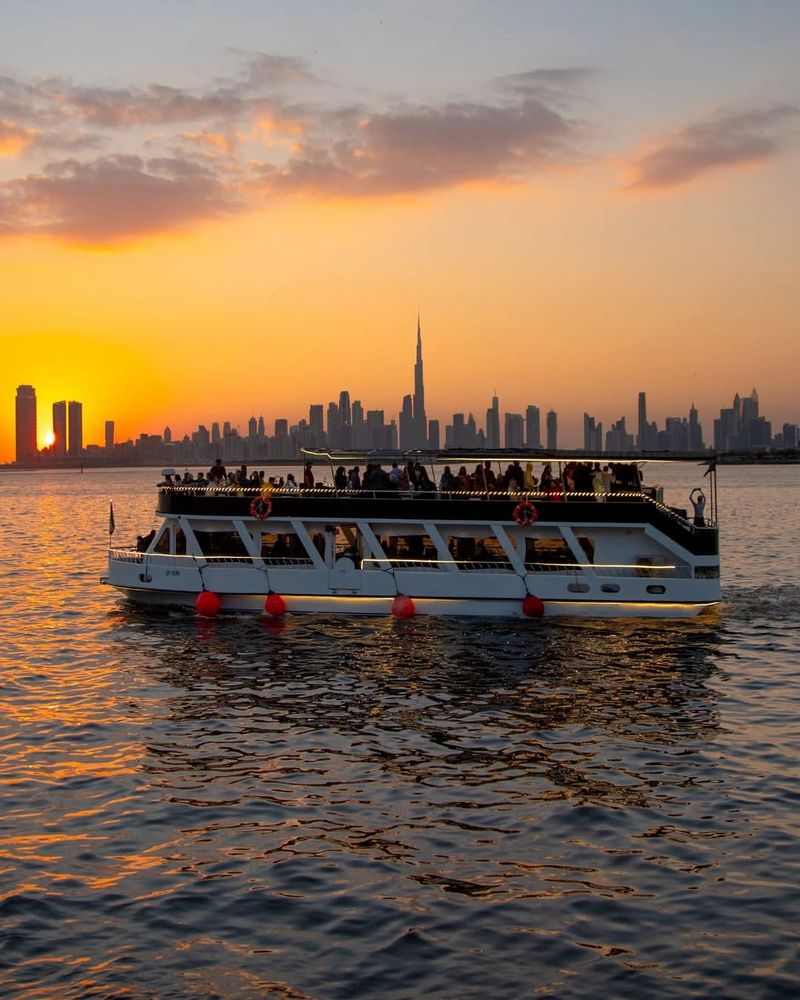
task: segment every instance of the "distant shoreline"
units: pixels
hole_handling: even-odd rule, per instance
[[[169,463],[122,463],[111,461],[90,459],[82,462],[12,463],[0,464],[0,472],[94,471],[100,469],[163,469]],[[763,465],[800,465],[800,453],[793,451],[789,453],[768,453],[764,454],[744,453],[722,454],[716,456],[717,466]],[[644,462],[651,461],[700,462],[712,460],[714,454],[648,453],[631,453],[624,455],[609,455],[607,461],[619,461]],[[284,459],[227,460],[226,464],[231,470],[245,465],[249,468],[303,468],[308,458],[288,458]],[[171,468],[204,469],[209,462],[205,460],[186,463],[173,461]],[[544,459],[520,452],[518,457],[533,461],[558,460],[558,453],[550,453]],[[581,460],[581,453],[577,450],[564,452],[563,461]],[[435,465],[460,460],[460,455],[444,455]],[[587,454],[584,460],[603,462],[603,456]],[[470,458],[479,457],[478,450],[469,450]],[[318,457],[312,464],[319,466],[327,463]],[[371,456],[366,452],[362,461],[367,462]],[[348,457],[348,463],[357,460]],[[384,463],[393,459],[383,458]],[[408,458],[415,457],[410,452]],[[510,451],[509,460],[513,457]]]

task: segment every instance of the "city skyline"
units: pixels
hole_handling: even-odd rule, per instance
[[[559,436],[579,443],[584,411],[610,426],[624,413],[635,431],[635,394],[646,386],[651,414],[660,421],[694,403],[706,425],[733,393],[757,385],[776,425],[796,419],[800,294],[796,279],[798,198],[798,5],[737,0],[633,6],[626,0],[589,0],[573,7],[542,2],[333,4],[198,0],[189,20],[178,6],[142,0],[133,18],[124,5],[75,0],[68,5],[13,5],[4,13],[0,52],[0,348],[0,461],[15,455],[13,396],[19,384],[35,385],[42,410],[70,397],[83,402],[85,441],[103,442],[103,420],[113,415],[121,439],[171,423],[186,429],[203,418],[205,401],[243,429],[252,413],[301,416],[299,401],[327,399],[337,386],[387,413],[401,403],[385,387],[399,385],[417,305],[425,322],[425,419],[473,409],[480,424],[495,389],[505,411],[523,414],[529,402],[560,415]]]
[[[494,392],[482,426],[471,411],[456,411],[444,426],[438,417],[427,420],[421,322],[418,314],[412,393],[404,395],[397,416],[382,409],[366,409],[360,399],[352,399],[349,389],[340,390],[337,402],[308,403],[308,419],[299,418],[295,424],[285,417],[249,416],[246,435],[229,421],[212,421],[210,430],[204,423],[175,437],[169,424],[160,434],[141,432],[134,441],[115,442],[115,422],[107,418],[104,423],[104,444],[83,448],[83,407],[79,401],[58,401],[52,405],[52,433],[45,432],[46,447],[38,452],[43,459],[116,458],[127,462],[136,457],[154,461],[204,462],[217,453],[226,458],[247,461],[298,458],[302,448],[354,451],[518,448],[557,451],[559,447],[598,453],[667,452],[697,452],[707,448],[719,451],[797,448],[800,437],[799,425],[787,423],[773,436],[771,424],[760,411],[756,388],[744,399],[737,392],[730,408],[723,407],[713,423],[713,440],[706,442],[698,410],[692,401],[687,416],[666,416],[663,430],[649,416],[646,391],[638,391],[635,429],[628,430],[624,413],[605,432],[603,422],[584,411],[582,442],[566,444],[559,437],[557,410],[545,412],[543,436],[541,407],[529,402],[523,412],[501,411],[499,396]],[[37,451],[30,446],[37,438],[38,415],[35,387],[20,384],[16,398],[16,458],[21,464],[37,459]]]
[[[548,441],[546,421],[548,413],[558,413],[558,437],[569,448],[584,448],[586,440],[587,417],[595,420],[595,427],[601,427],[604,441],[608,428],[620,432],[622,441],[629,432],[638,448],[641,437],[641,390],[627,393],[625,404],[603,410],[599,418],[587,410],[597,410],[592,401],[582,414],[576,409],[565,410],[557,399],[549,406],[527,403],[499,410],[499,396],[491,395],[485,423],[479,419],[484,410],[479,402],[469,401],[459,410],[438,413],[429,419],[426,412],[421,320],[418,315],[412,392],[402,396],[400,404],[370,401],[370,408],[387,414],[386,423],[396,422],[398,443],[402,440],[404,423],[408,430],[409,449],[424,447],[422,427],[433,421],[440,429],[440,444],[445,447],[447,425],[461,412],[467,423],[472,416],[476,428],[484,428],[488,447],[500,447],[499,440],[528,441],[534,425],[536,429],[533,440]],[[142,434],[159,434],[158,428],[150,423],[148,431],[137,425],[126,424],[95,410],[90,415],[88,433],[84,431],[83,403],[73,400],[57,399],[50,402],[37,396],[43,407],[37,418],[37,449],[42,450],[52,443],[58,451],[59,440],[57,411],[59,407],[69,408],[62,419],[70,426],[69,434],[64,436],[65,452],[74,457],[83,446],[84,436],[91,445],[107,439],[107,423],[112,424],[118,437],[131,440]],[[293,425],[304,419],[315,422],[310,416],[302,417],[302,408],[295,406],[288,417],[278,413],[243,414],[220,421],[230,425],[243,437],[247,436],[248,423],[256,419],[268,424],[276,420]],[[702,415],[692,399],[688,401],[687,419],[695,412],[695,422],[707,425],[706,444],[710,444],[716,413],[735,408],[736,391],[733,404],[725,407],[725,396]],[[683,418],[675,414],[686,402],[661,404],[657,411],[652,405],[653,394],[647,391],[649,415],[662,422]],[[13,417],[9,424],[4,453],[0,453],[0,463],[15,461],[17,436]],[[189,433],[208,416],[196,413],[178,423],[167,414],[164,426],[176,425],[184,434]],[[326,427],[329,403],[306,405],[321,408],[315,423]],[[789,410],[788,419],[773,419],[774,426],[791,425],[798,420],[797,413]],[[387,385],[382,389],[384,402],[396,398],[400,391]],[[339,404],[355,395],[346,389],[334,394],[339,397]],[[351,423],[353,406],[364,409],[362,400],[353,398],[349,408]],[[65,396],[70,388],[61,383],[55,395]],[[66,443],[73,438],[73,426],[79,441],[77,448]],[[52,421],[43,415],[52,406]],[[651,440],[646,450],[654,450]],[[531,409],[538,411],[534,418]]]

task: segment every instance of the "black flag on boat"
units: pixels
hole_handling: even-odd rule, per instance
[[[113,501],[109,501],[109,523],[108,527],[109,535],[113,535],[115,528],[115,523],[113,507]]]

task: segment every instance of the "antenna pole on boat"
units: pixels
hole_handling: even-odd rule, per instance
[[[709,475],[710,495],[710,509],[712,522],[715,526],[718,520],[717,503],[717,465],[716,456],[709,462],[705,475]]]
[[[332,482],[334,489],[337,499],[339,495],[334,472],[333,461],[332,457],[329,452],[327,455],[329,462],[331,472]]]

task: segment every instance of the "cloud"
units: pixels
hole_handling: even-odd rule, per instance
[[[237,76],[217,81],[217,86],[196,93],[188,89],[155,83],[145,87],[125,87],[79,86],[62,78],[43,79],[32,91],[35,96],[58,105],[67,113],[78,117],[93,125],[109,128],[175,124],[217,119],[229,122],[251,113],[255,103],[264,103],[270,96],[274,105],[279,104],[273,91],[320,82],[303,60],[291,57],[257,53],[246,56],[241,72]]]
[[[555,68],[539,68],[498,77],[492,81],[494,86],[502,90],[521,95],[542,97],[550,99],[556,95],[571,94],[579,90],[599,73],[593,66],[574,66]]]
[[[584,126],[567,115],[568,90],[585,80],[590,71],[581,67],[527,71],[498,79],[493,99],[465,99],[388,107],[335,103],[298,103],[288,90],[321,83],[302,60],[260,53],[246,57],[237,76],[214,80],[195,90],[155,83],[145,86],[89,86],[54,77],[27,83],[0,77],[0,108],[20,113],[0,115],[0,151],[38,163],[20,176],[0,181],[0,228],[4,232],[55,234],[73,240],[107,242],[179,227],[291,196],[362,198],[434,191],[476,182],[508,183],[521,181],[538,172],[578,161]],[[47,164],[42,154],[52,149],[69,150],[70,158]],[[102,142],[112,151],[103,157],[85,152]]]
[[[13,157],[32,145],[37,140],[37,133],[33,130],[12,121],[1,119],[0,124],[0,157],[4,156]]]
[[[240,132],[233,130],[225,132],[216,132],[202,129],[194,132],[186,131],[181,133],[179,138],[187,143],[195,145],[203,149],[210,155],[220,155],[231,156],[235,154],[237,149],[244,137]]]
[[[305,85],[318,84],[322,81],[312,72],[305,61],[299,58],[257,53],[246,58],[242,82],[252,88],[260,88],[266,86]]]
[[[32,103],[35,96],[35,89],[30,85],[7,76],[0,76],[0,118],[8,118],[27,121],[32,112]]]
[[[786,147],[789,138],[784,126],[798,116],[798,108],[782,104],[766,108],[721,114],[708,119],[681,126],[668,135],[656,138],[628,161],[627,168],[630,178],[628,188],[634,190],[657,190],[670,188],[687,183],[712,170],[763,162],[776,156]]]
[[[231,214],[241,205],[221,177],[203,163],[174,157],[144,160],[137,156],[112,155],[84,163],[73,159],[50,164],[43,172],[7,182],[0,187],[0,229],[10,233],[40,233],[62,236],[71,240],[99,243],[113,242],[155,232],[178,229],[195,221]]]
[[[339,116],[338,122],[326,121],[329,134],[319,141],[314,137],[297,147],[297,152],[282,169],[266,171],[265,181],[270,190],[361,197],[425,191],[476,181],[489,180],[510,181],[568,160],[578,126],[533,97],[507,105],[466,102],[409,108],[370,114],[356,119],[353,113]]]
[[[143,89],[129,88],[75,87],[63,85],[50,91],[53,99],[59,101],[66,111],[96,126],[115,128],[149,125],[177,124],[215,118],[232,119],[246,112],[249,103],[233,91],[220,91],[197,95],[175,87],[154,84]]]

